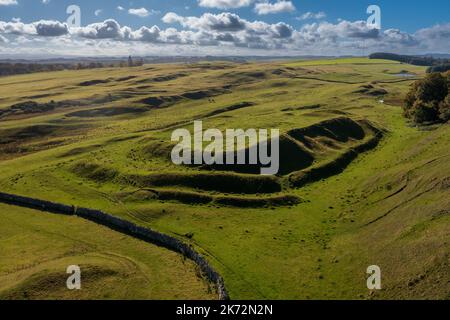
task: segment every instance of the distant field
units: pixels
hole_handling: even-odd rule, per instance
[[[422,131],[405,122],[400,106],[410,85],[425,74],[425,68],[381,60],[351,58],[338,60],[241,63],[220,62],[191,64],[146,65],[142,67],[57,72],[0,78],[0,164],[0,191],[13,193],[103,210],[179,238],[191,244],[208,259],[224,278],[232,299],[316,299],[449,298],[449,174],[448,147],[450,136],[448,124]],[[169,138],[175,128],[193,129],[193,120],[202,120],[205,128],[279,128],[281,133],[281,171],[277,177],[261,177],[250,167],[224,168],[175,166],[168,157],[174,145]],[[170,252],[161,253],[162,263],[145,255],[159,250],[142,243],[121,237],[107,244],[128,243],[120,254],[111,246],[106,251],[127,256],[137,242],[133,260],[146,261],[150,276],[164,274],[147,295],[133,286],[142,279],[131,276],[125,284],[118,278],[111,280],[119,286],[134,287],[125,297],[164,298],[172,295],[160,285],[177,282],[180,264],[170,267],[169,262],[181,262],[181,258]],[[366,287],[366,267],[378,263],[383,271],[383,290],[371,294]],[[4,242],[13,262],[16,248],[33,249],[28,240],[19,238],[14,242]],[[203,283],[188,272],[186,277],[200,297],[205,297]],[[50,228],[57,217],[37,215],[29,227],[39,223]],[[188,291],[183,282],[173,294],[180,298]],[[1,225],[5,232],[13,232],[17,221]],[[29,264],[40,255],[25,257],[23,264]],[[58,256],[60,251],[51,248],[51,257]],[[413,74],[410,78],[401,77],[403,73]],[[194,268],[188,262],[186,270]]]

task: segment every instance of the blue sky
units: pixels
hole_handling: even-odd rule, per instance
[[[0,23],[3,22],[3,31],[0,24],[0,44],[4,43],[3,53],[14,44],[17,36],[27,46],[31,46],[38,51],[39,47],[52,48],[57,52],[57,42],[54,37],[46,37],[48,44],[36,40],[36,35],[29,31],[23,32],[28,27],[33,28],[36,21],[44,20],[64,23],[67,18],[66,9],[68,5],[75,4],[81,8],[81,23],[82,27],[112,19],[118,24],[114,27],[120,32],[108,39],[102,36],[98,42],[117,40],[125,40],[123,27],[130,27],[135,34],[126,39],[134,42],[127,44],[137,50],[150,46],[162,48],[169,43],[176,45],[179,50],[187,53],[186,47],[190,46],[192,52],[205,53],[214,53],[213,47],[225,47],[227,52],[240,52],[280,50],[284,48],[293,54],[314,53],[326,49],[325,44],[338,41],[337,52],[357,54],[361,39],[365,38],[363,45],[386,48],[392,51],[419,52],[420,50],[447,51],[448,47],[437,42],[450,39],[450,0],[417,1],[395,0],[367,1],[363,0],[201,0],[135,0],[131,1],[111,0],[0,0]],[[206,14],[211,14],[214,20],[224,19],[229,22],[234,16],[223,16],[224,12],[233,14],[248,25],[242,30],[220,30],[210,24],[199,21],[197,27],[192,27],[192,22],[186,17],[195,17],[199,19]],[[374,4],[381,8],[382,28],[377,36],[378,43],[362,25],[358,25],[356,21],[365,21],[368,16],[366,12],[367,7]],[[91,40],[95,37],[85,31],[58,33],[58,38],[81,38]],[[146,38],[136,32],[143,26],[149,28],[157,26],[158,36]],[[177,35],[179,40],[173,41],[168,38],[167,28],[174,28],[185,33]],[[259,20],[266,24],[264,34],[260,35],[260,30],[255,31],[256,25],[251,24]],[[163,18],[169,13],[174,13],[179,18],[171,19],[169,24]],[[145,9],[143,15],[130,14],[129,9]],[[266,5],[273,8],[264,14],[256,8]],[[280,1],[284,9],[272,10]],[[274,28],[281,31],[285,36],[273,33]],[[281,29],[280,23],[287,26],[292,31]],[[226,36],[234,40],[218,41]],[[431,37],[436,39],[434,44],[429,43]],[[394,45],[395,39],[403,45]],[[354,42],[354,46],[347,44],[350,40]],[[318,41],[322,41],[322,46],[317,45]],[[180,49],[182,44],[186,45],[184,49]],[[11,25],[21,23],[26,25]],[[230,42],[236,45],[230,47]],[[297,42],[296,46],[291,44]]]
[[[200,15],[206,12],[213,12],[218,13],[225,10],[211,8],[201,8],[196,0],[136,0],[132,1],[110,0],[52,0],[47,4],[43,4],[41,0],[19,0],[18,5],[0,7],[0,19],[6,21],[19,17],[25,22],[30,22],[42,19],[48,19],[65,20],[68,15],[64,12],[69,4],[78,4],[82,10],[82,24],[97,22],[101,18],[113,18],[123,24],[138,27],[142,25],[149,25],[158,24],[164,13],[172,11],[182,15]],[[417,1],[405,0],[384,0],[378,1],[356,0],[292,0],[297,10],[294,12],[260,16],[255,13],[252,6],[234,9],[228,9],[224,11],[236,12],[242,17],[248,19],[259,19],[272,23],[280,21],[288,22],[294,26],[300,26],[303,22],[294,19],[305,12],[326,12],[329,21],[335,21],[340,18],[353,21],[367,18],[366,10],[369,5],[376,4],[382,9],[383,26],[389,28],[396,28],[410,32],[433,25],[450,21],[450,1],[446,0]],[[152,14],[144,18],[139,18],[117,10],[118,5],[124,8],[145,8],[161,12],[157,14]],[[102,9],[100,16],[95,16],[95,10]]]

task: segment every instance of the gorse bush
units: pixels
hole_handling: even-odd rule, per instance
[[[439,122],[447,122],[450,118],[450,105],[449,101],[450,72],[445,73],[447,74],[434,73],[427,75],[425,78],[414,83],[406,97],[404,107],[404,112],[405,116],[411,119],[417,124]]]

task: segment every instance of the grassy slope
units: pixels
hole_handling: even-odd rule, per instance
[[[205,253],[222,274],[233,298],[369,298],[365,283],[365,269],[372,264],[379,264],[383,271],[385,290],[374,296],[409,298],[433,297],[448,298],[448,230],[448,165],[444,158],[449,137],[448,125],[432,132],[422,132],[406,126],[398,106],[411,81],[397,78],[393,74],[406,70],[421,75],[423,68],[383,61],[346,59],[335,61],[276,64],[213,64],[209,67],[170,65],[138,68],[131,71],[137,78],[129,82],[78,88],[76,84],[94,78],[88,72],[47,74],[58,81],[54,94],[71,87],[67,99],[121,92],[137,86],[132,81],[182,72],[190,76],[157,83],[150,82],[151,87],[138,91],[145,97],[151,90],[167,91],[154,95],[180,95],[188,91],[222,87],[227,83],[235,85],[229,93],[215,97],[213,103],[207,99],[182,101],[166,109],[154,109],[147,113],[104,118],[70,119],[62,117],[68,110],[58,110],[53,113],[20,120],[5,121],[5,127],[11,128],[38,123],[89,124],[94,129],[84,130],[80,135],[70,134],[62,147],[18,158],[2,162],[9,170],[1,173],[0,184],[2,190],[103,209],[145,225],[182,237],[188,233],[194,233],[192,243]],[[390,131],[376,150],[359,158],[342,174],[297,190],[286,190],[308,201],[291,208],[242,209],[219,206],[193,206],[152,200],[124,201],[115,196],[120,191],[135,191],[133,187],[121,185],[105,176],[100,180],[89,180],[76,175],[71,168],[80,160],[128,173],[193,172],[185,168],[175,167],[162,158],[152,155],[145,157],[138,150],[159,141],[168,142],[172,129],[156,130],[174,124],[189,124],[192,119],[243,101],[255,102],[256,106],[224,113],[204,120],[205,127],[231,128],[236,127],[278,127],[283,131],[306,126],[344,114],[354,119],[367,118]],[[11,77],[17,96],[6,95],[4,108],[21,96],[30,96],[51,86],[48,79],[30,90],[24,82],[29,76]],[[379,104],[378,97],[354,93],[363,85],[374,81],[376,86],[387,90],[386,104]],[[113,73],[101,70],[96,73],[95,79],[129,75],[129,69],[118,70]],[[102,107],[136,105],[135,96],[102,105]],[[29,143],[38,145],[61,137],[38,137]],[[323,105],[318,110],[298,109],[294,107],[319,104]],[[289,67],[280,76],[272,72]],[[388,199],[379,201],[398,190],[403,190]],[[131,137],[131,140],[111,141],[115,138]],[[387,213],[386,217],[366,225]]]
[[[4,205],[0,205],[0,238],[2,257],[0,264],[0,299],[175,299],[215,299],[215,295],[209,292],[208,284],[197,276],[196,266],[191,261],[183,261],[178,254],[123,235],[79,218],[48,214],[33,210]],[[82,290],[71,291],[66,289],[65,283],[68,276],[65,272],[68,265],[80,265],[82,274]]]

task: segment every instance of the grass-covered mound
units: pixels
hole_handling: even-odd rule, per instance
[[[203,278],[199,276],[194,264],[173,252],[127,236],[79,218],[50,214],[35,210],[0,204],[0,240],[2,244],[2,258],[0,262],[0,299],[38,300],[47,299],[212,299],[218,299]],[[69,291],[66,286],[66,281],[69,276],[65,271],[69,265],[78,265],[81,269],[81,280],[82,290]]]

